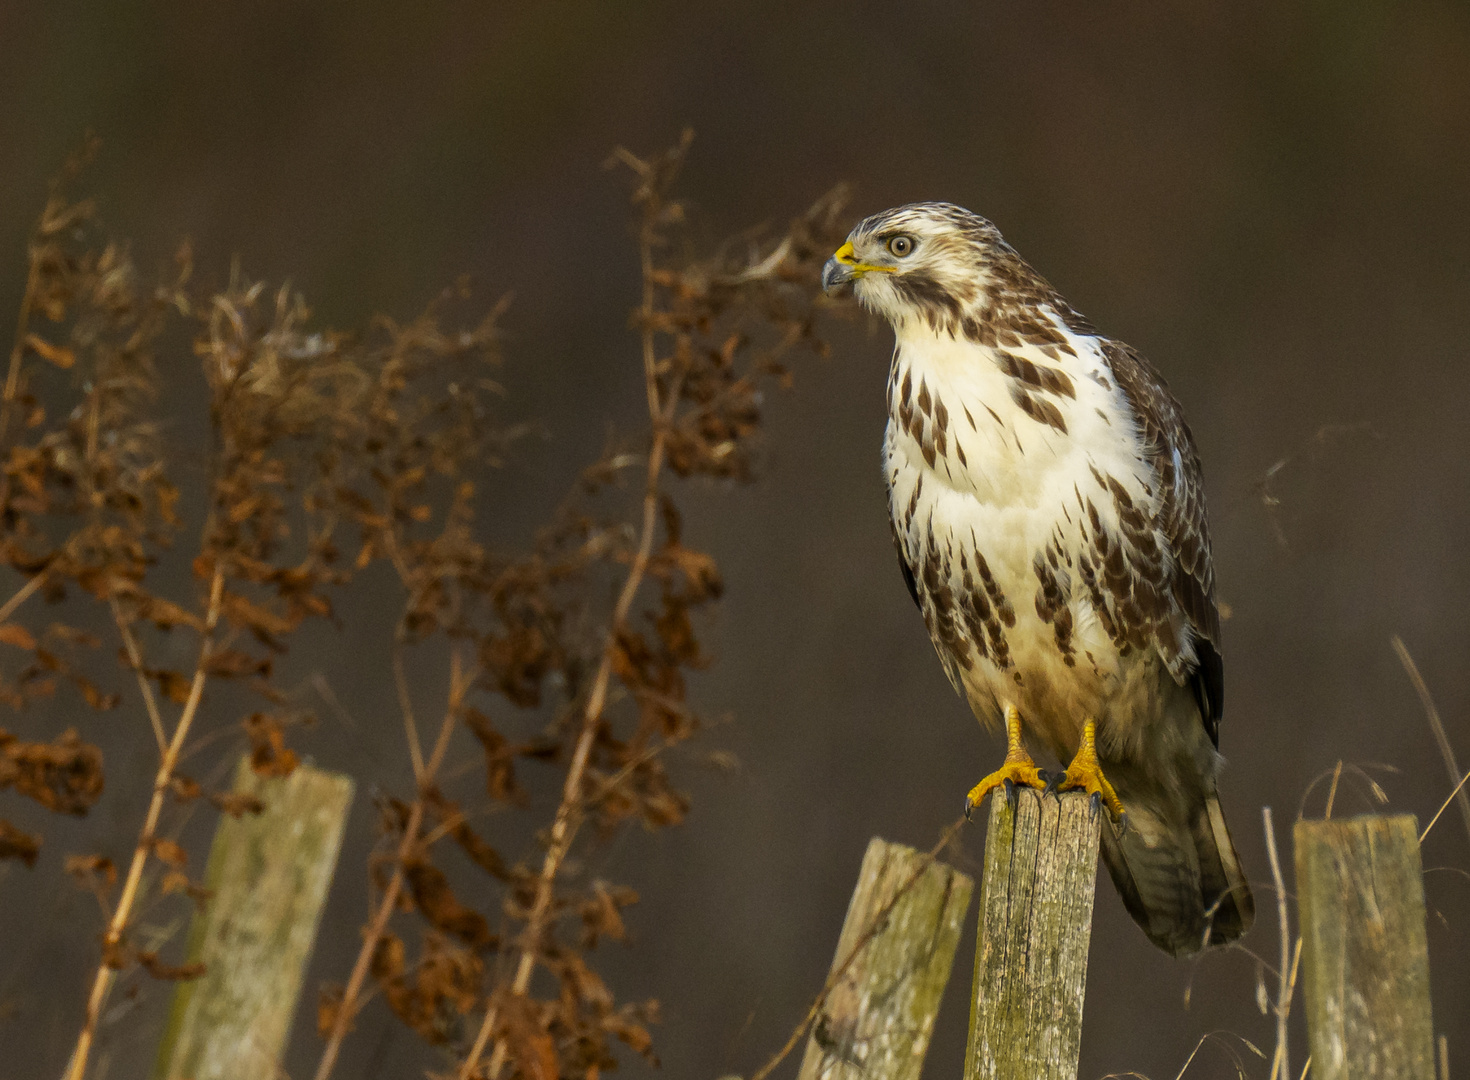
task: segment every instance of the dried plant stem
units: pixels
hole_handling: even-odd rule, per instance
[[[510,993],[520,997],[528,991],[538,949],[552,907],[555,881],[578,830],[583,802],[582,786],[587,764],[606,703],[618,637],[645,576],[657,529],[659,490],[667,433],[678,403],[680,386],[676,378],[662,403],[659,392],[654,321],[656,295],[654,277],[653,251],[656,241],[653,219],[647,215],[640,234],[640,254],[643,288],[640,310],[642,356],[647,402],[653,433],[648,459],[639,546],[614,608],[599,665],[582,717],[582,723],[552,827],[532,906],[527,921]],[[470,1050],[458,1072],[460,1080],[472,1079],[494,1031],[498,1012],[493,1005],[488,1008]],[[492,1053],[487,1075],[498,1078],[506,1054],[505,1040],[499,1040]]]
[[[546,924],[554,895],[554,883],[577,832],[582,804],[582,786],[588,760],[610,688],[613,657],[618,635],[645,574],[656,530],[658,502],[658,479],[662,466],[664,442],[663,424],[657,424],[650,454],[640,544],[618,599],[610,625],[610,632],[585,709],[581,728],[550,835],[511,990],[515,996],[526,994],[535,965],[537,946]],[[468,1056],[459,1070],[461,1080],[472,1078],[495,1027],[496,1009],[488,1009]],[[492,1055],[488,1075],[497,1076],[505,1058],[505,1044],[499,1041]]]
[[[1431,694],[1404,642],[1396,633],[1391,638],[1391,644],[1416,691],[1420,699],[1448,772],[1451,782],[1457,785],[1453,797],[1457,798],[1467,833],[1470,834],[1470,796],[1464,792],[1462,774],[1440,716]]]
[[[1300,938],[1296,940],[1294,957],[1288,918],[1288,902],[1278,854],[1271,807],[1262,807],[1268,857],[1276,895],[1279,926],[1280,951],[1278,992],[1275,1007],[1277,1023],[1277,1043],[1272,1063],[1270,1080],[1290,1080],[1288,1021],[1302,942]]]
[[[396,907],[404,882],[404,866],[420,842],[419,836],[425,813],[425,798],[446,755],[450,739],[465,698],[474,680],[474,673],[465,671],[458,649],[452,651],[449,700],[431,756],[417,776],[418,794],[410,808],[408,818],[394,856],[394,870],[374,911],[347,983],[313,1080],[326,1080],[334,1069],[342,1043],[352,1024],[377,946]]]
[[[422,753],[422,747],[405,670],[403,664],[402,643],[396,640],[393,648],[392,663],[393,673],[405,730],[407,742],[416,783],[422,783],[425,773],[425,766]]]
[[[35,241],[33,237],[28,277],[17,319],[17,323],[3,396],[3,405],[0,409],[0,441],[8,436],[12,410],[18,391],[30,316],[39,279],[40,265],[35,253]]]
[[[1340,779],[1344,762],[1339,758],[1334,768],[1327,798],[1324,814],[1325,819],[1331,818]]]
[[[46,571],[42,570],[34,575],[13,595],[0,608],[0,623],[4,622],[28,599],[43,585],[46,577]]]
[[[109,601],[114,620],[124,644],[149,716],[161,758],[168,753],[168,741],[157,700],[144,672],[143,658],[130,624],[124,618],[116,598],[110,596]]]
[[[424,815],[424,803],[421,798],[414,801],[395,855],[394,871],[377,905],[347,983],[315,1074],[315,1080],[323,1080],[331,1074],[339,1054],[342,1041],[350,1027],[378,943],[396,906],[404,881],[403,865],[415,846]]]
[[[224,587],[224,571],[217,565],[213,576],[199,654],[188,697],[164,753],[156,775],[149,807],[118,902],[104,937],[104,954],[96,974],[88,1001],[84,1025],[77,1042],[67,1074],[67,1080],[82,1080],[96,1033],[102,1007],[115,975],[107,954],[120,944],[137,898],[143,873],[155,839],[155,832],[180,754],[198,711],[207,677],[207,667],[212,654],[214,633],[220,613]]]
[[[829,996],[870,942],[880,932],[893,909],[917,883],[966,822],[966,818],[960,817],[946,828],[934,846],[920,858],[911,874],[888,902],[873,917],[842,962],[834,966],[820,991],[813,1001],[801,1022],[794,1028],[787,1041],[776,1054],[751,1076],[750,1080],[765,1080],[794,1049],[820,1014]]]
[[[1428,833],[1456,797],[1461,796],[1467,781],[1470,781],[1470,772],[1461,777],[1457,785],[1446,798],[1439,809],[1418,837],[1421,844]]]

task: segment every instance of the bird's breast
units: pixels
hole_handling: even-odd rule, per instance
[[[1080,340],[1069,363],[1035,349],[992,350],[964,341],[900,338],[889,381],[890,418],[885,441],[885,465],[895,539],[913,577],[930,634],[952,680],[983,716],[998,719],[1003,701],[1021,699],[1050,713],[1083,710],[1126,677],[1108,628],[1089,598],[1088,582],[1097,534],[1117,530],[1116,501],[1109,480],[1132,499],[1152,498],[1135,426],[1099,355]]]

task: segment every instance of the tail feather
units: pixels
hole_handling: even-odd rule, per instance
[[[1125,766],[1104,766],[1128,812],[1128,828],[1119,836],[1104,828],[1103,858],[1128,911],[1154,944],[1176,956],[1190,955],[1207,946],[1225,945],[1247,932],[1254,916],[1253,900],[1211,782],[1202,797],[1171,786],[1167,788]]]

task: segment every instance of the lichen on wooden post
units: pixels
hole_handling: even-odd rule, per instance
[[[205,885],[215,895],[193,920],[188,940],[188,962],[207,965],[202,977],[177,985],[153,1076],[155,1080],[227,1080],[278,1075],[279,1059],[289,1031],[326,895],[333,876],[353,787],[352,779],[302,766],[285,779],[261,779],[241,760],[233,791],[259,799],[265,808],[258,814],[223,818],[216,831],[205,874]]]
[[[1295,853],[1305,1001],[1312,1075],[1317,1080],[1434,1080],[1435,1070],[1424,896],[1416,819],[1410,815],[1369,815],[1346,819],[1299,821],[1295,827]]]
[[[875,838],[870,841],[839,940],[829,988],[808,1040],[798,1080],[918,1080],[973,890],[973,879],[942,863],[930,861],[919,851]]]
[[[1026,789],[1019,792],[1014,809],[1003,795],[992,796],[982,884],[974,986],[965,1072],[965,1080],[1074,1080],[1077,1074],[1101,820],[1107,812],[1094,813],[1085,794],[1071,791],[1058,798]]]

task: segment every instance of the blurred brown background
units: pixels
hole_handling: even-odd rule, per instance
[[[1464,326],[1470,283],[1470,8],[1449,2],[978,3],[105,4],[0,4],[0,312],[22,295],[25,237],[52,175],[88,126],[105,138],[89,187],[146,268],[191,235],[204,273],[223,280],[234,253],[252,275],[293,280],[330,324],[412,313],[460,271],[517,296],[506,321],[511,412],[541,421],[552,437],[520,448],[500,483],[506,535],[524,535],[600,448],[610,427],[639,424],[642,392],[625,316],[638,287],[620,180],[598,169],[613,144],[651,151],[690,123],[699,133],[683,188],[711,240],[759,220],[785,221],[839,178],[858,183],[855,217],[910,199],[952,199],[986,215],[1089,318],[1154,359],[1185,404],[1205,461],[1226,623],[1225,805],[1252,877],[1266,879],[1259,807],[1289,823],[1310,781],[1339,759],[1397,767],[1377,775],[1396,807],[1429,818],[1449,790],[1432,736],[1388,638],[1401,633],[1425,674],[1462,760],[1470,760],[1467,354]],[[833,359],[801,366],[793,392],[772,397],[763,482],[686,498],[689,535],[721,559],[729,588],[710,638],[719,662],[694,691],[706,711],[732,718],[701,742],[739,755],[738,775],[678,765],[695,806],[685,827],[621,842],[606,868],[644,893],[630,915],[634,944],[602,955],[618,995],[661,997],[663,1076],[707,1079],[760,1064],[798,1020],[826,971],[864,844],[873,833],[926,848],[999,754],[948,687],[893,562],[878,462],[889,338],[858,323],[838,334]],[[58,873],[66,849],[129,850],[152,767],[149,745],[106,730],[138,719],[121,713],[81,720],[109,752],[109,796],[86,823],[48,822],[43,862],[0,877],[0,1072],[9,1078],[58,1075],[80,1019],[96,906]],[[1202,1033],[1223,1028],[1267,1046],[1271,1023],[1256,1011],[1254,963],[1238,953],[1182,965],[1151,949],[1103,882],[1094,937],[1082,1076],[1130,1070],[1171,1078]],[[321,764],[355,773],[363,783],[309,984],[344,975],[367,903],[361,861],[373,834],[368,787],[408,790],[400,728],[377,680],[387,640],[357,640],[349,626],[293,658],[303,675],[354,648],[369,671],[337,692],[359,730],[328,720],[294,742]],[[1470,1061],[1470,881],[1438,871],[1427,876],[1436,1022],[1457,1062]],[[414,1077],[436,1060],[376,1002],[360,1020],[338,1076]],[[111,1077],[144,1076],[164,990],[157,988],[108,1035]],[[965,941],[927,1074],[955,1076],[962,1053],[972,941]],[[1465,830],[1452,812],[1426,841],[1427,867],[1470,867]],[[318,1047],[308,1011],[297,1024],[287,1070],[307,1076]],[[1223,1050],[1205,1049],[1188,1076],[1235,1076]],[[1250,945],[1275,956],[1269,894]],[[1369,805],[1356,781],[1339,794],[1339,811]],[[183,416],[171,436],[185,455],[193,429]],[[982,828],[962,841],[978,861]]]

